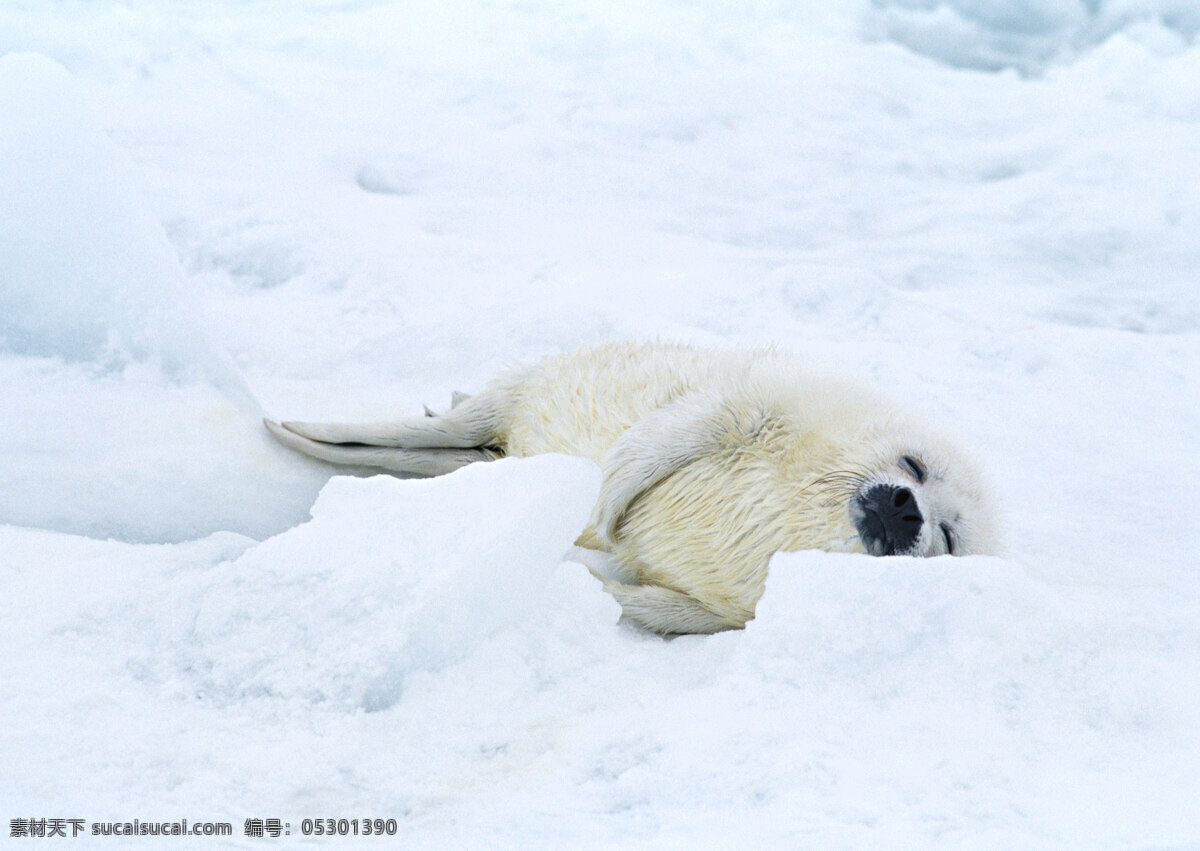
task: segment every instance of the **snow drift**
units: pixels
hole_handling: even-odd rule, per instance
[[[1091,0],[1039,0],[1014,2],[1010,0],[873,0],[869,28],[911,49],[958,67],[992,70],[1014,68],[1024,73],[1039,73],[1055,62],[1066,62],[1117,33],[1125,33],[1164,53],[1174,53],[1193,41],[1200,28],[1200,8],[1188,0]]]
[[[0,466],[6,477],[0,496],[0,520],[124,540],[179,541],[226,529],[262,537],[301,520],[322,475],[296,461],[261,434],[257,404],[227,356],[208,343],[198,302],[188,288],[162,227],[137,192],[137,175],[107,136],[96,127],[62,67],[35,55],[11,55],[0,60],[0,272],[0,353],[0,390],[6,399],[0,425]]]

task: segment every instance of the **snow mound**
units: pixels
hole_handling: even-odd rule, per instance
[[[335,477],[322,489],[309,522],[269,540],[204,577],[201,585],[184,592],[195,607],[190,619],[183,669],[196,675],[189,687],[207,699],[227,704],[261,696],[377,711],[394,704],[412,671],[440,671],[511,628],[536,635],[548,623],[579,623],[587,608],[559,602],[553,578],[557,564],[583,528],[599,488],[599,471],[592,463],[561,455],[472,466],[440,479],[404,481],[385,476],[362,479]],[[606,618],[588,627],[604,628],[617,620],[614,602]]]
[[[300,522],[325,474],[273,445],[260,427],[257,405],[228,358],[207,341],[198,309],[184,289],[182,273],[161,226],[137,191],[134,173],[115,146],[94,123],[62,66],[37,55],[10,55],[0,60],[0,267],[0,392],[5,400],[5,415],[0,421],[0,521],[137,541],[178,541],[228,529],[262,538]]]
[[[599,471],[592,463],[562,455],[476,465],[435,480],[333,478],[322,491],[310,521],[260,544],[225,533],[182,545],[134,545],[0,526],[0,546],[9,557],[0,566],[6,590],[26,602],[0,626],[0,639],[9,650],[0,664],[0,678],[20,685],[0,696],[0,713],[11,733],[0,748],[3,763],[32,767],[20,789],[4,789],[0,800],[10,811],[34,806],[70,765],[88,779],[55,800],[116,815],[129,782],[139,785],[160,771],[152,742],[170,735],[186,768],[181,776],[169,767],[147,807],[155,811],[202,800],[238,818],[239,798],[269,776],[283,800],[294,803],[328,783],[332,764],[285,746],[276,752],[275,731],[320,742],[363,748],[363,762],[453,774],[459,750],[446,741],[446,729],[464,724],[469,752],[491,737],[488,706],[525,702],[593,658],[562,650],[581,643],[606,646],[620,610],[581,566],[560,562],[586,521],[599,488]],[[370,720],[399,701],[421,730],[400,726],[402,753],[385,743],[398,706],[384,728]],[[53,730],[66,715],[83,720],[61,737]],[[73,682],[69,690],[42,674],[48,665]],[[411,792],[370,781],[383,797]],[[259,733],[246,737],[234,717],[250,721]],[[406,761],[413,748],[430,750],[419,762]]]
[[[986,70],[1014,68],[1024,73],[1036,73],[1055,60],[1066,59],[1122,30],[1160,49],[1178,48],[1193,40],[1200,27],[1200,7],[1190,0],[1101,0],[1094,2],[1071,0],[872,0],[871,27],[879,34],[896,41],[917,52],[958,67]]]
[[[807,695],[789,721],[808,730],[819,751],[837,750],[844,769],[839,777],[878,815],[905,811],[930,820],[971,811],[984,821],[1005,819],[993,794],[1005,787],[1030,832],[1050,842],[1169,844],[1194,836],[1193,808],[1187,799],[1195,793],[1194,697],[1200,686],[1197,598],[1164,586],[1129,587],[1117,598],[1111,588],[1041,582],[1022,564],[993,558],[875,559],[867,556],[806,552],[775,555],[766,591],[732,661],[752,693]],[[885,833],[902,836],[917,825],[896,822]]]
[[[132,793],[145,813],[167,813],[204,801],[204,817],[242,822],[248,806],[296,821],[334,801],[347,811],[398,817],[413,847],[519,847],[531,841],[603,847],[790,845],[796,836],[819,835],[825,844],[860,845],[882,835],[896,845],[1172,845],[1192,840],[1198,742],[1192,697],[1200,687],[1200,610],[1195,597],[1151,584],[1122,590],[1046,582],[1024,564],[992,559],[886,559],[812,552],[776,555],[756,619],[743,631],[665,640],[617,623],[619,608],[581,566],[558,561],[586,520],[600,483],[597,467],[578,458],[544,456],[471,466],[436,480],[333,478],[322,491],[309,522],[257,545],[228,533],[172,546],[129,545],[0,526],[4,588],[23,604],[0,627],[0,678],[15,685],[0,696],[0,718],[12,733],[0,743],[0,761],[23,767],[22,783],[0,793],[9,811],[34,809],[50,796],[97,819],[121,815]]]
[[[160,224],[133,187],[139,183],[130,166],[94,122],[62,66],[36,54],[13,54],[0,59],[0,109],[6,119],[0,125],[0,281],[0,345],[9,352],[84,361],[123,356],[168,355],[173,364],[192,364],[205,348],[192,304],[186,299],[177,260]],[[213,372],[220,368],[212,362],[204,364]]]

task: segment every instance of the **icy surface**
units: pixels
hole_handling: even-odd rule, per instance
[[[273,445],[259,429],[260,410],[229,357],[206,339],[198,297],[189,287],[161,224],[136,189],[137,173],[92,119],[62,66],[38,55],[9,55],[0,60],[0,339],[0,390],[5,401],[0,426],[0,464],[5,484],[0,493],[0,515],[5,521],[130,540],[183,540],[226,529],[264,537],[300,521],[319,484],[319,475]]]
[[[231,820],[240,838],[244,818],[396,817],[409,847],[1195,847],[1200,845],[1200,529],[1194,509],[1200,470],[1200,16],[1183,0],[850,0],[788,4],[327,3],[15,3],[0,7],[0,519],[0,766],[0,815],[31,818]],[[594,466],[564,457],[489,464],[434,481],[337,478],[270,443],[258,418],[382,419],[447,405],[451,390],[475,391],[502,365],[591,342],[637,335],[727,346],[772,343],[874,380],[958,433],[990,471],[1006,512],[1008,551],[996,559],[881,560],[816,553],[778,555],[757,618],[744,632],[662,641],[617,623],[617,607],[581,565],[563,561],[599,484]]]
[[[1188,0],[1020,0],[872,0],[871,24],[877,33],[924,54],[959,67],[996,70],[1010,67],[1025,73],[1041,73],[1048,65],[1071,60],[1120,31],[1156,50],[1174,52],[1193,42],[1200,27],[1200,6]]]

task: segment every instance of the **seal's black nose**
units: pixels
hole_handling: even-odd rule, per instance
[[[919,536],[923,522],[921,513],[913,494],[908,488],[890,485],[879,484],[868,489],[856,499],[857,510],[854,514],[855,525],[867,550],[874,555],[892,555],[909,551]]]

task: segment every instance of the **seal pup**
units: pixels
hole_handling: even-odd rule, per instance
[[[922,419],[844,377],[824,375],[775,350],[705,350],[684,345],[621,343],[587,347],[505,371],[474,396],[456,396],[450,411],[387,422],[359,424],[263,421],[278,441],[309,456],[335,464],[412,476],[437,476],[471,463],[554,452],[587,457],[600,465],[603,475],[599,498],[577,545],[610,553],[617,561],[613,576],[596,573],[630,619],[659,634],[708,633],[741,627],[753,617],[773,553],[806,549],[918,556],[985,554],[995,549],[994,517],[981,479],[970,459]]]

